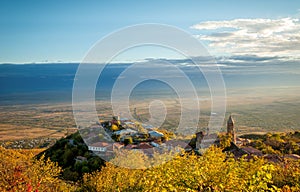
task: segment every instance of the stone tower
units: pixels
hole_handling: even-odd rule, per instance
[[[227,123],[227,134],[232,136],[232,142],[235,143],[236,143],[236,136],[234,128],[234,121],[231,115],[230,115],[228,120]]]
[[[201,148],[201,144],[203,139],[205,135],[201,130],[200,132],[196,133],[196,149],[200,149]]]

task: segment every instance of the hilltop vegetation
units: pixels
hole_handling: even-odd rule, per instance
[[[300,179],[300,167],[299,162],[292,161],[281,164],[277,164],[269,163],[262,159],[256,158],[249,160],[242,158],[237,160],[232,156],[226,156],[220,148],[212,147],[202,156],[198,156],[194,154],[186,154],[182,156],[178,156],[170,161],[150,169],[128,169],[114,166],[106,162],[106,167],[99,171],[84,176],[84,180],[81,189],[83,191],[173,191],[282,191],[299,191],[300,187],[299,183]]]
[[[76,181],[81,179],[84,173],[92,172],[98,170],[104,165],[104,161],[99,157],[95,155],[90,151],[88,149],[81,137],[78,131],[76,133],[69,136],[65,138],[59,140],[50,148],[43,152],[38,155],[38,158],[44,155],[52,161],[57,162],[59,166],[63,168],[62,176],[65,180]]]
[[[300,132],[296,131],[297,132],[283,133],[273,133],[275,134],[268,133],[264,135],[260,135],[250,134],[242,136],[243,138],[247,138],[252,140],[251,145],[252,146],[260,150],[265,154],[274,154],[278,155],[289,154],[295,154],[300,155]]]
[[[46,156],[40,154],[38,159],[34,158],[34,154],[27,150],[15,150],[0,148],[0,170],[1,174],[0,179],[0,190],[4,191],[110,191],[300,191],[300,164],[299,160],[286,159],[281,162],[274,163],[255,156],[251,159],[242,157],[238,159],[230,154],[222,152],[223,148],[212,146],[201,156],[191,153],[186,153],[176,156],[170,161],[164,161],[168,158],[168,154],[164,155],[155,156],[153,163],[157,165],[147,169],[147,156],[132,150],[116,157],[111,161],[121,163],[125,167],[134,167],[135,163],[139,168],[142,163],[145,168],[139,169],[131,169],[115,166],[109,162],[103,163],[102,161],[95,172],[91,167],[91,163],[95,157],[90,154],[82,144],[81,135],[75,134],[60,141],[45,152]],[[66,181],[65,179],[66,169],[84,176],[75,182]],[[73,157],[77,155],[84,155],[81,157],[86,157],[87,161],[76,162]],[[283,137],[293,139],[298,133],[287,134]],[[258,139],[267,138],[276,138],[276,134],[262,136]],[[72,138],[73,144],[69,146]],[[52,160],[48,159],[49,156]]]
[[[35,160],[32,156],[24,155],[15,150],[0,149],[0,156],[3,160],[0,164],[1,176],[0,181],[0,191],[7,191],[100,191],[186,191],[300,191],[300,164],[296,161],[289,161],[278,164],[271,163],[259,158],[255,158],[248,160],[242,158],[237,160],[232,156],[227,156],[220,148],[212,147],[203,154],[203,156],[198,156],[194,154],[188,154],[177,156],[173,159],[165,163],[149,169],[129,169],[115,166],[108,162],[101,170],[85,174],[82,182],[74,183],[68,183],[59,178],[62,169],[55,163],[45,159]],[[136,158],[134,162],[141,163],[145,157],[135,155],[131,150],[127,155],[128,159],[123,159],[123,162],[128,162],[132,157]]]

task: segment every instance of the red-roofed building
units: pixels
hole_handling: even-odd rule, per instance
[[[187,143],[183,141],[177,140],[168,140],[170,141],[166,141],[165,144],[167,147],[178,148],[178,147],[183,149],[187,151],[193,150],[192,149],[192,147]]]
[[[288,154],[284,155],[284,158],[287,158],[295,160],[300,160],[300,156],[296,154]]]
[[[244,152],[245,152],[245,153],[250,155],[250,154],[258,156],[263,156],[263,153],[259,150],[249,146],[245,147],[240,148],[240,150]]]
[[[129,144],[124,147],[126,149],[136,149],[137,147],[138,146],[133,144]]]
[[[142,142],[144,143],[140,143],[137,147],[139,149],[148,149],[154,147],[147,143]]]
[[[107,148],[110,144],[106,142],[99,142],[95,143],[88,145],[88,150],[100,152],[106,152],[107,150]]]

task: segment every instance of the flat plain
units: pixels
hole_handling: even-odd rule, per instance
[[[264,89],[240,90],[227,90],[227,97],[226,112],[223,127],[220,127],[220,131],[225,131],[226,116],[233,115],[236,125],[236,130],[238,135],[253,133],[279,132],[300,131],[300,111],[299,88],[282,88],[275,90],[262,88]],[[76,131],[76,126],[73,115],[71,102],[59,103],[53,103],[44,104],[34,104],[12,105],[0,106],[0,141],[2,142],[26,139],[47,138],[58,139]],[[179,122],[181,111],[181,105],[177,98],[168,98],[164,97],[159,100],[163,103],[167,113],[165,121],[160,128],[170,130],[175,132]],[[152,101],[150,97],[146,99],[138,99],[130,101],[130,109],[133,117],[142,122],[146,123],[150,119],[149,105]],[[200,102],[200,115],[198,129],[206,129],[212,112],[210,109],[211,105],[210,99],[202,99]],[[99,120],[111,118],[112,114],[110,101],[103,100],[96,102],[96,107],[98,112]],[[159,112],[154,109],[151,113]]]

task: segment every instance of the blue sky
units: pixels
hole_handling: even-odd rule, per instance
[[[298,31],[300,25],[298,20],[299,16],[300,1],[255,1],[154,1],[59,1],[53,0],[37,1],[25,1],[3,0],[0,3],[0,63],[6,63],[57,62],[80,62],[92,45],[104,36],[114,31],[129,25],[144,23],[159,23],[173,25],[189,32],[205,43],[212,53],[218,55],[244,55],[269,56],[277,55],[291,59],[290,53],[297,55],[298,45],[300,38]],[[264,44],[271,39],[274,43],[262,48],[253,46],[253,42],[258,45]],[[233,39],[238,41],[234,45],[230,44]],[[134,57],[134,54],[128,54],[128,57]],[[252,52],[246,52],[250,48]]]

